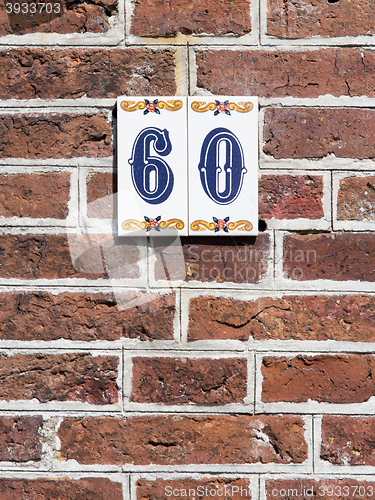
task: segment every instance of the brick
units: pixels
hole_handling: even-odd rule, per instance
[[[251,31],[250,6],[249,0],[235,0],[229,3],[224,0],[209,0],[203,3],[198,0],[192,0],[188,2],[177,0],[172,3],[167,2],[161,3],[154,0],[136,0],[131,26],[131,31],[133,35],[153,37],[176,35],[180,33],[187,35],[191,34],[236,35],[243,35]]]
[[[178,493],[178,497],[192,498],[217,497],[229,498],[232,500],[239,500],[245,498],[251,499],[251,484],[249,478],[225,478],[218,476],[213,477],[205,477],[198,479],[187,477],[182,477],[176,480],[168,479],[157,479],[153,480],[141,479],[137,480],[136,485],[137,499],[147,498],[149,500],[158,500],[165,497],[168,493]],[[176,494],[171,498],[177,498]]]
[[[334,155],[339,158],[355,158],[362,159],[375,157],[375,145],[373,139],[375,132],[375,111],[371,109],[305,108],[268,108],[265,113],[264,133],[263,138],[265,143],[263,149],[266,154],[278,159],[283,158],[322,158],[330,155]]]
[[[3,139],[0,145],[0,158],[19,158],[32,159],[55,158],[96,157],[107,157],[112,155],[112,130],[105,114],[77,115],[40,113],[31,115],[24,114],[0,115],[0,133]]]
[[[341,48],[324,48],[313,50],[272,50],[266,51],[221,49],[200,51],[197,55],[197,86],[218,95],[257,95],[261,97],[286,97],[313,98],[324,95],[341,96],[375,96],[375,80],[374,76],[375,56],[374,51],[355,48]],[[334,122],[333,127],[338,126]]]
[[[375,247],[375,235],[370,233],[336,233],[332,234],[322,234],[288,235],[284,236],[283,251],[284,256],[283,269],[285,278],[296,280],[313,280],[322,279],[342,281],[346,280],[370,282],[375,281],[375,272],[373,258]]]
[[[108,218],[115,218],[114,213],[114,200],[113,195],[117,190],[117,177],[115,174],[107,172],[100,172],[102,173],[89,174],[86,180],[87,194],[87,216],[93,218],[105,219]]]
[[[32,461],[40,461],[42,456],[42,444],[40,438],[39,432],[42,426],[42,416],[30,416],[10,417],[0,416],[0,461],[22,463]]]
[[[186,403],[209,404],[219,404],[242,403],[247,393],[247,367],[245,359],[231,358],[213,359],[205,358],[191,359],[187,358],[133,357],[132,387],[131,401],[144,403],[182,404]]]
[[[330,463],[340,465],[375,465],[374,448],[373,444],[375,439],[375,418],[372,416],[365,417],[325,415],[322,422],[322,441],[320,453],[321,459]]]
[[[235,237],[222,239],[215,237],[182,237],[181,242],[185,265],[185,269],[181,269],[181,262],[176,251],[166,250],[168,257],[161,255],[165,248],[163,242],[154,242],[154,251],[156,253],[155,280],[165,280],[167,274],[170,279],[183,279],[187,282],[194,281],[223,283],[227,282],[238,283],[258,283],[266,276],[268,268],[268,261],[271,250],[270,234],[264,233],[256,237]]]
[[[104,270],[100,248],[107,248],[108,255],[105,261],[108,268],[112,265],[111,259],[116,261],[116,267],[111,274],[111,278],[138,278],[140,274],[138,266],[139,256],[138,247],[134,244],[113,244],[113,239],[102,235],[90,235],[90,239],[72,236],[68,239],[64,234],[55,235],[49,234],[42,235],[38,234],[3,234],[0,238],[0,277],[8,279],[24,279],[28,280],[41,279],[56,279],[75,278],[96,279],[109,277]],[[73,266],[72,255],[74,262]]]
[[[337,219],[342,220],[375,221],[375,176],[358,177],[352,176],[340,180],[339,189],[337,199]]]
[[[363,35],[375,35],[375,26],[373,3],[359,0],[354,3],[346,2],[323,2],[303,0],[297,3],[290,0],[268,0],[267,23],[267,34],[275,37],[291,39],[298,38],[305,38],[317,36],[326,37],[353,37]]]
[[[248,301],[237,300],[220,297],[201,296],[190,299],[188,337],[189,341],[208,339],[233,339],[245,341],[251,338],[257,340],[269,339],[288,340],[326,340],[370,342],[375,342],[375,331],[374,327],[375,315],[375,297],[371,295],[294,295],[278,298],[264,297]]]
[[[150,302],[132,307],[119,309],[115,296],[111,293],[60,293],[55,295],[48,292],[0,292],[0,339],[28,341],[33,340],[48,341],[62,339],[79,341],[116,340],[122,337],[143,340],[173,340],[176,295],[172,293],[164,296],[150,295]],[[130,306],[133,299],[139,297],[140,292],[135,291],[128,294]]]
[[[176,91],[174,53],[170,50],[153,50],[146,48],[102,49],[93,48],[79,49],[59,49],[20,48],[0,51],[0,99],[7,99],[13,98],[22,99],[40,98],[44,99],[79,98],[85,96],[92,98],[115,98],[119,95],[144,95],[151,94],[174,95]]]
[[[61,458],[77,460],[81,464],[131,464],[140,465],[157,464],[161,465],[188,464],[223,464],[236,463],[240,464],[263,463],[303,463],[307,458],[307,444],[304,438],[303,420],[300,416],[284,415],[224,415],[164,415],[129,417],[125,419],[111,417],[105,418],[88,417],[84,418],[66,418],[59,427],[58,435],[61,441]]]
[[[324,355],[314,356],[300,355],[293,357],[275,357],[267,356],[263,358],[261,370],[263,379],[262,386],[262,402],[274,402],[278,401],[299,403],[311,400],[320,402],[337,403],[361,403],[369,400],[375,393],[375,386],[372,375],[375,365],[375,357],[371,355],[348,355],[343,354],[334,356]]]
[[[76,480],[65,477],[62,479],[26,479],[4,478],[0,478],[0,496],[2,500],[23,500],[24,498],[28,500],[93,500],[123,500],[122,485],[111,481],[107,478],[97,477],[84,478]]]
[[[16,354],[8,357],[1,354],[0,375],[2,382],[0,390],[0,399],[7,401],[36,399],[43,403],[50,401],[77,401],[99,405],[112,404],[118,402],[118,390],[116,382],[118,374],[118,357],[112,356],[99,356],[95,357],[89,354],[78,353],[54,355],[46,354]]]
[[[26,174],[22,174],[0,175],[0,216],[5,217],[15,217],[50,218],[65,219],[68,214],[68,204],[70,196],[70,173],[56,173]]]
[[[61,34],[74,33],[103,33],[109,30],[111,19],[109,19],[117,13],[117,0],[95,0],[90,4],[85,4],[79,0],[70,3],[64,0],[59,0],[52,3],[52,12],[48,13],[45,9],[36,9],[35,13],[31,15],[22,15],[12,12],[9,14],[4,14],[0,19],[0,36],[11,34],[15,34],[20,35],[28,33],[57,33]],[[10,2],[14,5],[17,2]]]
[[[323,176],[299,175],[263,175],[259,180],[259,217],[262,219],[294,219],[298,218],[317,219],[324,217],[324,213],[322,204],[323,190]]]
[[[375,485],[372,481],[362,481],[347,477],[341,479],[321,478],[317,480],[308,478],[305,476],[298,479],[286,479],[266,480],[266,496],[267,500],[277,500],[286,499],[291,500],[299,496],[304,497],[308,496],[310,498],[316,495],[325,500],[329,500],[333,497],[339,500],[345,500],[351,497],[360,498],[360,492],[367,496],[372,496]]]

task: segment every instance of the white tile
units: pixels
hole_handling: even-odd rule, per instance
[[[258,235],[258,128],[257,124],[258,110],[258,102],[256,97],[208,96],[210,97],[188,97],[188,138],[189,160],[189,234],[202,236],[215,234],[219,236],[232,235]]]
[[[186,97],[159,97],[155,96],[137,97],[122,96],[118,98],[118,232],[119,236],[167,236],[188,234],[187,191],[187,104]]]

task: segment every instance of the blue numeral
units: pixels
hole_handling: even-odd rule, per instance
[[[242,187],[243,177],[247,171],[244,165],[244,156],[241,144],[236,136],[229,130],[225,128],[216,128],[209,133],[204,140],[201,151],[199,167],[202,186],[206,194],[214,201],[219,204],[224,205],[232,203],[239,195]]]
[[[172,149],[172,146],[169,137],[169,133],[166,129],[162,130],[154,127],[148,127],[141,131],[138,135],[133,145],[132,156],[128,161],[131,166],[131,173],[134,187],[141,198],[145,201],[151,204],[159,204],[167,200],[172,191],[174,183],[174,178],[172,170],[169,166],[162,158],[155,156],[151,156],[151,145],[158,155],[163,156],[168,156]]]

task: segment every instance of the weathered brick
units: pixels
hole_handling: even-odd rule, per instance
[[[337,220],[348,220],[371,221],[375,220],[375,176],[359,177],[352,176],[341,179],[337,199]]]
[[[108,254],[105,260],[106,265],[112,269],[111,278],[138,278],[140,274],[138,265],[139,257],[139,250],[135,244],[112,244],[117,241],[103,235],[90,235],[90,239],[72,236],[68,239],[65,234],[56,235],[48,234],[43,235],[35,234],[2,234],[0,238],[0,277],[10,279],[24,279],[28,280],[41,279],[83,278],[90,279],[108,278],[108,274],[104,270],[102,261],[101,248],[108,248]],[[75,256],[72,263],[72,255]],[[113,264],[111,260],[117,261]]]
[[[275,479],[266,481],[266,496],[267,500],[279,500],[284,499],[291,500],[297,497],[305,497],[313,498],[317,496],[323,500],[329,500],[333,497],[339,500],[345,500],[349,498],[359,498],[363,496],[373,496],[373,492],[375,487],[375,483],[370,481],[358,480],[350,477],[346,477],[342,479],[332,479],[328,478],[310,479],[305,476],[298,479]]]
[[[322,203],[323,191],[323,176],[301,175],[263,175],[259,180],[259,217],[266,219],[293,219],[297,218],[318,219],[322,218],[324,214]]]
[[[120,95],[142,95],[153,94],[174,95],[176,91],[175,74],[175,65],[173,52],[167,49],[155,51],[147,48],[101,49],[59,49],[55,50],[34,48],[20,48],[0,51],[0,99],[8,99],[12,98],[23,99],[39,98],[44,99],[78,98],[85,96],[92,98],[114,98]]]
[[[116,382],[118,374],[118,357],[112,356],[99,356],[95,357],[89,354],[78,353],[54,355],[46,354],[16,354],[8,357],[1,354],[0,373],[1,386],[0,391],[0,399],[8,401],[37,399],[43,403],[50,401],[77,401],[100,405],[118,403],[118,390]]]
[[[50,113],[41,113],[39,114],[24,114],[0,115],[0,134],[2,138],[0,145],[0,158],[23,158],[27,159],[93,157],[107,157],[113,154],[112,139],[112,128],[105,114],[74,115]]]
[[[252,499],[251,484],[249,478],[232,478],[216,476],[212,477],[203,477],[199,479],[187,477],[182,477],[179,479],[157,479],[153,480],[141,479],[137,480],[136,485],[137,499],[158,500],[166,496],[179,497],[194,498],[195,495],[198,498],[221,497],[233,500],[239,500],[245,498]],[[173,494],[178,491],[178,495]]]
[[[155,294],[150,296],[150,301],[140,305],[122,309],[118,308],[116,297],[111,293],[62,293],[55,295],[45,292],[2,292],[0,296],[0,339],[29,341],[34,340],[48,341],[62,338],[76,341],[115,340],[123,337],[144,340],[169,340],[173,339],[175,307],[176,298],[175,293],[159,297]],[[138,296],[140,292],[134,291],[128,293],[129,307]]]
[[[0,216],[5,217],[15,217],[52,218],[63,219],[67,217],[70,188],[70,173],[56,173],[24,174],[0,175]]]
[[[360,403],[368,400],[375,395],[375,384],[371,377],[375,367],[375,357],[371,355],[356,355],[343,354],[334,356],[324,355],[314,356],[300,355],[293,357],[273,357],[267,356],[263,358],[261,370],[263,379],[262,386],[262,402],[274,402],[279,401],[301,403],[310,400],[333,403]]]
[[[186,35],[193,34],[208,34],[223,35],[228,34],[243,35],[251,31],[250,0],[236,0],[229,2],[222,0],[209,0],[203,3],[198,0],[192,0],[188,2],[177,0],[172,3],[167,2],[161,3],[154,0],[136,0],[131,26],[131,33],[135,35],[153,37],[174,35],[181,33]]]
[[[336,465],[375,465],[374,447],[375,435],[375,418],[372,416],[363,417],[330,415],[324,415],[322,423],[322,441],[320,453],[320,457],[324,460]]]
[[[194,281],[223,283],[227,282],[242,283],[257,283],[266,276],[268,268],[268,261],[271,250],[271,242],[269,234],[264,233],[256,237],[237,237],[220,239],[216,237],[182,237],[181,242],[185,265],[185,269],[181,269],[181,262],[177,253],[173,254],[167,248],[168,258],[160,256],[165,247],[163,242],[154,242],[154,251],[157,257],[155,268],[155,280],[164,280],[168,274],[169,279],[183,279],[187,282]]]
[[[2,500],[45,500],[119,500],[123,499],[122,485],[111,481],[103,477],[96,477],[84,478],[76,480],[64,477],[63,479],[26,479],[4,478],[0,478],[0,496]]]
[[[263,138],[265,143],[263,149],[266,154],[278,158],[322,158],[330,155],[334,155],[339,158],[356,158],[360,159],[375,158],[375,145],[373,138],[375,131],[375,109],[301,108],[268,108],[265,113],[264,134]]]
[[[242,403],[247,393],[247,371],[246,360],[242,358],[227,358],[217,359],[203,358],[193,359],[187,358],[133,357],[132,388],[131,401],[143,403],[181,404],[186,403],[209,404],[219,404]]]
[[[59,427],[58,435],[61,441],[61,456],[66,460],[73,459],[82,464],[125,464],[146,465],[150,464],[171,465],[175,464],[284,463],[303,463],[307,458],[307,444],[304,438],[303,420],[300,416],[284,415],[259,415],[255,416],[241,415],[157,415],[153,416],[147,415],[123,419],[111,417],[105,418],[88,417],[84,418],[66,418]]]
[[[114,218],[114,202],[113,195],[117,190],[117,177],[115,174],[107,172],[98,173],[90,174],[89,175],[86,180],[87,194],[87,204],[88,202],[87,213],[88,217],[101,219],[110,218]]]
[[[278,298],[266,297],[248,301],[229,299],[221,297],[200,296],[190,299],[188,337],[190,341],[205,339],[228,339],[247,340],[251,338],[258,340],[264,339],[297,340],[326,340],[375,342],[375,297],[371,295],[297,295]]]
[[[11,462],[17,462],[40,461],[42,454],[42,444],[40,438],[39,432],[42,426],[42,416],[28,416],[12,417],[0,416],[0,461]]]
[[[324,37],[351,37],[363,35],[375,35],[374,7],[372,3],[364,0],[359,0],[354,3],[333,1],[325,2],[302,0],[297,3],[291,0],[268,0],[267,21],[267,35],[290,39],[319,36]]]
[[[110,23],[110,18],[116,14],[117,10],[117,0],[92,0],[92,4],[86,4],[78,0],[71,2],[64,0],[57,0],[51,3],[52,11],[49,12],[44,8],[38,6],[33,14],[31,5],[28,6],[29,15],[22,15],[22,11],[18,13],[14,10],[7,14],[6,11],[0,19],[0,36],[11,34],[15,34],[20,35],[28,33],[58,33],[62,34],[71,33],[83,33],[87,32],[98,33],[102,33],[108,31]],[[14,7],[17,2],[12,1],[10,2]]]
[[[335,96],[347,95],[352,96],[363,95],[371,97],[375,97],[375,78],[374,74],[375,56],[373,50],[364,50],[357,48],[338,48],[323,48],[315,50],[273,50],[267,51],[241,50],[207,50],[197,53],[197,83],[198,87],[208,90],[214,94],[223,95],[257,95],[263,97],[284,97],[288,96],[304,98],[312,98],[327,94]]]
[[[284,236],[283,250],[284,256],[283,269],[285,278],[296,280],[311,280],[322,279],[342,281],[346,280],[375,282],[375,272],[373,258],[375,250],[375,235],[370,233],[336,233],[334,234],[308,234],[302,235],[292,234]]]

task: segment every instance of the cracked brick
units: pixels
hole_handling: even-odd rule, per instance
[[[22,416],[18,417],[8,416],[0,416],[0,461],[7,462],[23,463],[31,461],[40,461],[42,457],[42,445],[39,433],[41,429],[43,420],[42,416]]]

